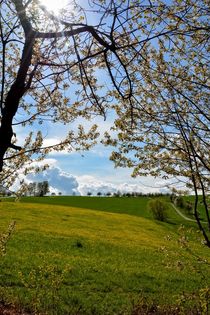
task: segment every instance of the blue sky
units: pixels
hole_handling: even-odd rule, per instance
[[[148,192],[167,191],[164,187],[166,183],[160,179],[155,179],[151,177],[133,179],[131,176],[132,170],[128,169],[114,168],[114,163],[109,160],[112,149],[105,147],[101,144],[98,144],[89,151],[80,153],[76,152],[51,152],[44,162],[48,163],[51,167],[45,173],[36,175],[31,175],[24,179],[27,181],[34,181],[49,180],[52,192],[57,192],[61,191],[64,194],[70,194],[75,193],[85,195],[90,190],[96,195],[98,191],[107,192],[115,192],[119,190],[123,192],[131,192],[136,191],[145,193]],[[70,125],[52,124],[45,122],[40,126],[38,123],[34,124],[33,130],[41,129],[44,137],[44,145],[51,145],[59,142],[64,138],[68,131],[77,127],[78,121]],[[92,124],[97,123],[101,133],[109,131],[114,118],[110,115],[106,121],[98,117],[90,122],[82,121],[86,128],[89,128]],[[30,127],[15,126],[14,130],[17,135],[18,144],[23,144],[25,138],[30,130]],[[104,77],[104,73],[97,72],[98,79],[109,85],[110,79]],[[93,13],[91,20],[93,24],[97,22],[96,18]],[[73,98],[74,86],[70,96]]]
[[[149,177],[147,178],[141,177],[134,179],[130,176],[131,170],[119,168],[116,169],[111,161],[109,161],[109,153],[105,150],[101,156],[101,147],[99,144],[93,151],[87,152],[82,156],[77,153],[58,153],[54,154],[52,152],[45,161],[51,166],[45,173],[28,176],[28,180],[33,181],[37,181],[48,180],[53,192],[57,193],[60,191],[64,194],[70,194],[74,193],[78,194],[85,195],[90,191],[96,195],[99,191],[103,193],[111,192],[113,193],[118,191],[125,192],[141,192],[145,193],[150,192],[155,192],[160,191],[165,192],[168,190],[162,186],[164,186],[164,181],[160,179],[156,179]]]
[[[140,192],[144,193],[161,191],[162,192],[166,192],[165,182],[161,179],[155,179],[151,177],[143,178],[145,177],[133,178],[131,176],[132,169],[120,168],[115,168],[113,162],[108,159],[113,148],[105,147],[100,142],[89,151],[79,152],[51,152],[42,163],[49,163],[49,169],[44,173],[28,175],[25,179],[26,182],[48,180],[51,187],[51,191],[56,193],[60,192],[64,195],[74,194],[85,195],[90,191],[96,195],[99,191],[103,193],[111,192],[113,193],[118,191],[125,192]],[[44,136],[46,136],[44,143],[47,145],[58,143],[67,131],[76,126],[76,122],[72,125],[68,125],[44,123],[44,124],[41,128]],[[104,122],[102,118],[98,118],[93,121],[84,123],[88,128],[93,123],[97,122],[102,135],[104,131],[109,131],[113,121],[110,116],[110,120]],[[16,126],[15,130],[18,136],[18,143],[22,144],[30,129],[29,127]],[[19,177],[22,179],[23,175]]]

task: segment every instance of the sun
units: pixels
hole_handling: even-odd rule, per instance
[[[50,11],[56,14],[59,14],[59,11],[63,9],[68,5],[69,1],[70,0],[40,0],[40,3],[48,9],[48,11]]]

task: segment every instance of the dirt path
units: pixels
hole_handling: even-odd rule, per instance
[[[178,215],[185,219],[185,220],[197,223],[198,222],[194,219],[189,218],[186,216],[179,210],[175,207],[175,205],[171,203],[172,206]],[[201,222],[206,224],[209,222],[203,221]]]

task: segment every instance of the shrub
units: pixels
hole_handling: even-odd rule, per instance
[[[180,196],[176,198],[176,205],[181,208],[184,208],[185,207],[185,203],[183,197]]]
[[[185,207],[187,214],[192,214],[193,212],[193,203],[189,201],[187,201],[185,205]]]
[[[167,217],[167,204],[163,201],[159,199],[154,199],[150,201],[149,201],[148,205],[149,209],[151,212],[154,218],[155,219],[161,221],[166,221]]]
[[[0,235],[0,256],[2,256],[6,254],[6,247],[9,240],[11,236],[11,235],[13,232],[14,231],[16,222],[14,221],[12,221],[8,227],[6,232]]]

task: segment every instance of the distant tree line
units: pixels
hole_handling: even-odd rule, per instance
[[[103,193],[99,191],[100,192],[97,192],[97,197],[104,196],[110,197],[108,196],[117,197],[156,197],[167,196],[171,196],[171,193],[161,193],[159,192],[153,193],[133,192],[128,192],[124,193],[120,191],[114,192],[115,193],[107,192]],[[90,191],[88,191],[87,194],[87,196],[91,196],[94,194]]]
[[[48,181],[44,181],[40,182],[32,182],[27,185],[26,191],[26,195],[31,196],[35,196],[42,197],[46,195],[49,191],[49,185]]]
[[[53,192],[52,191],[51,196],[56,196],[56,194],[57,193]],[[58,196],[61,196],[62,194],[62,192],[58,192]]]

